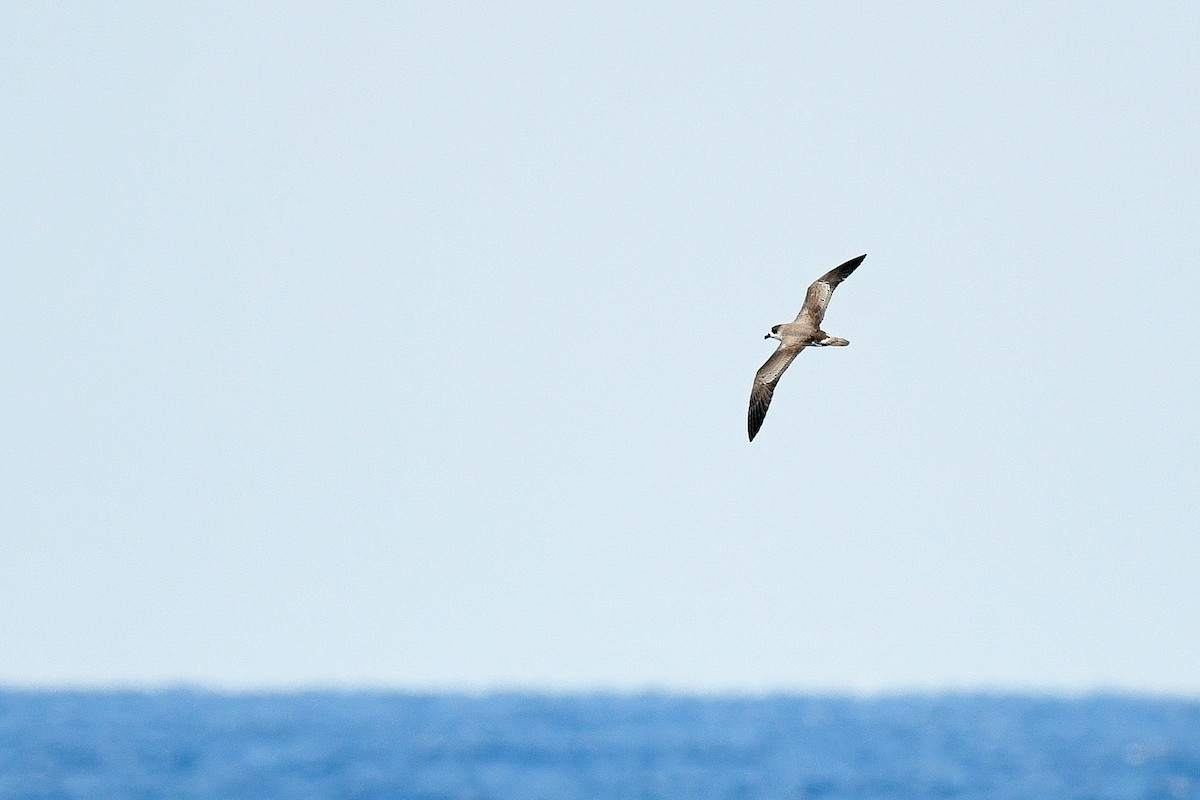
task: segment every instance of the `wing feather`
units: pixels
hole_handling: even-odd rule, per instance
[[[804,304],[795,321],[799,322],[804,321],[814,328],[818,328],[822,322],[831,297],[836,287],[856,269],[865,258],[867,254],[863,254],[844,263],[826,273],[811,284],[807,291]]]
[[[754,439],[763,423],[779,378],[805,346],[799,345],[786,346],[781,344],[767,361],[760,367],[755,377],[750,398],[748,414],[748,431],[750,442]]]

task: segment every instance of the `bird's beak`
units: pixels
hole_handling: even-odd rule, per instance
[[[768,335],[764,335],[764,339],[769,339],[770,337],[771,339],[770,334],[766,334]]]

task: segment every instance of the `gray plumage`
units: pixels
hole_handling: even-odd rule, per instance
[[[776,338],[781,342],[776,350],[757,372],[751,392],[748,415],[748,430],[750,442],[754,439],[763,423],[776,386],[781,376],[799,353],[807,346],[847,346],[848,340],[830,336],[820,328],[832,294],[836,287],[865,260],[866,253],[848,261],[826,273],[809,286],[803,306],[793,322],[775,325],[764,338]]]

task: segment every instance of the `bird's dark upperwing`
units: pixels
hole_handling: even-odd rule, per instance
[[[831,270],[811,284],[807,291],[805,302],[795,321],[798,322],[805,321],[814,329],[819,329],[834,289],[858,267],[867,255],[863,254],[846,262]]]
[[[760,367],[755,377],[750,398],[748,414],[748,428],[749,440],[753,441],[763,423],[777,383],[780,377],[799,353],[804,349],[805,345],[801,344],[785,346],[781,344],[768,360]]]

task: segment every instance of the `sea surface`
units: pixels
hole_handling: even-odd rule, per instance
[[[916,695],[865,699],[831,696],[704,697],[663,694],[593,695],[522,694],[428,695],[383,692],[232,694],[197,691],[115,692],[0,691],[0,798],[192,799],[411,798],[415,800],[495,800],[813,798],[1010,798],[1017,800],[1200,798],[1200,701],[1105,695],[1071,698],[1006,695]]]

